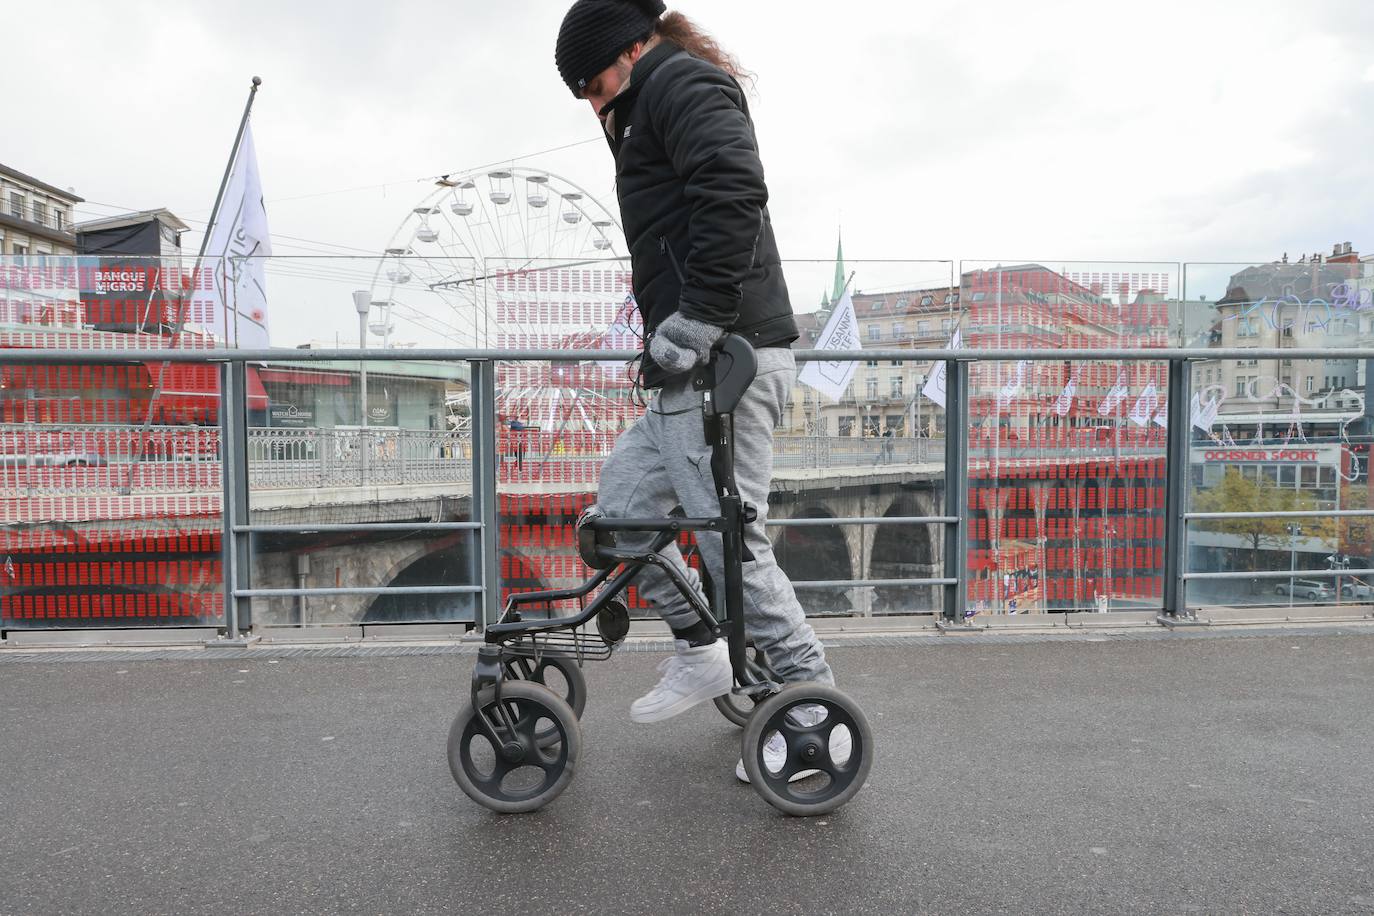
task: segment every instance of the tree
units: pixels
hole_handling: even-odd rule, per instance
[[[1227,470],[1220,484],[1210,489],[1194,491],[1192,502],[1193,511],[1222,513],[1311,511],[1318,508],[1316,500],[1310,492],[1246,478],[1235,468]],[[1264,517],[1250,517],[1196,521],[1197,530],[1211,531],[1243,538],[1250,544],[1249,570],[1258,570],[1258,552],[1261,548],[1273,550],[1285,549],[1291,544],[1290,525],[1300,524],[1304,536],[1318,538],[1330,542],[1334,551],[1340,531],[1336,520],[1330,517],[1312,516],[1299,519]],[[1258,582],[1251,581],[1252,590],[1258,587]]]

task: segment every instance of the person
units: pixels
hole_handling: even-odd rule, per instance
[[[890,426],[885,429],[882,435],[882,440],[880,453],[881,463],[886,464],[893,463],[895,452],[894,429]]]
[[[522,469],[526,443],[525,438],[525,432],[528,427],[519,417],[512,417],[509,423],[509,428],[511,432],[511,453],[516,461],[517,469]]]
[[[615,161],[617,195],[631,263],[632,287],[646,335],[639,371],[644,387],[654,391],[645,414],[620,435],[600,474],[598,504],[606,516],[659,517],[680,505],[690,517],[716,516],[720,510],[701,418],[701,394],[690,387],[691,371],[708,360],[713,346],[729,331],[744,336],[757,351],[758,373],[734,412],[737,488],[758,515],[746,528],[745,540],[753,559],[744,563],[745,630],[783,682],[834,683],[831,668],[765,533],[772,468],[772,430],[780,419],[797,371],[790,345],[799,336],[767,207],[768,192],[738,62],[690,20],[656,0],[577,0],[566,13],[557,40],[555,63],[573,97],[588,102],[602,123]],[[731,690],[732,674],[725,640],[717,640],[666,576],[646,566],[638,588],[673,631],[675,653],[663,663],[661,681],[631,705],[631,720],[645,724],[666,719]],[[720,534],[698,533],[698,547],[715,584],[724,582]],[[686,566],[675,541],[662,553],[701,594],[701,577]],[[786,754],[780,737],[765,750],[765,763]],[[832,757],[846,760],[848,752],[832,743]],[[735,774],[747,782],[741,762]],[[844,728],[831,733],[846,741]]]

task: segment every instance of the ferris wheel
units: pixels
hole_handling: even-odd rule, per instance
[[[442,346],[494,349],[638,348],[640,321],[632,299],[622,230],[613,216],[589,193],[569,180],[539,169],[509,167],[445,177],[404,215],[373,275],[369,329],[389,347],[399,321],[414,335]],[[579,364],[498,363],[498,414],[539,430],[591,432],[619,425],[632,411],[632,381],[623,364],[594,362]],[[462,428],[469,413],[461,395],[450,406],[451,423]]]

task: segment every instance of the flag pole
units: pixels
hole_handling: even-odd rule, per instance
[[[255,98],[256,93],[262,81],[260,77],[252,76],[251,87],[217,194],[201,243],[196,262],[198,272],[220,213],[223,197],[232,172]],[[229,328],[227,295],[221,295],[221,307],[225,310],[224,323],[227,343]]]
[[[262,81],[260,77],[254,76],[251,81],[251,87],[226,167],[217,194],[197,258],[198,263],[204,256],[215,223],[218,218],[222,201],[242,139],[256,94]]]
[[[252,76],[250,91],[236,135],[228,162],[217,193],[210,218],[200,245],[193,276],[198,276],[200,268],[215,222],[218,218],[223,196],[232,172],[256,93],[262,81],[260,77]],[[156,406],[164,387],[164,383],[171,364],[164,362],[149,399],[141,432],[137,440],[137,449],[129,465],[125,483],[120,492],[126,495],[131,492],[134,473],[146,453],[147,442]],[[176,349],[186,321],[185,310],[187,301],[184,295],[179,300],[170,349]],[[226,315],[226,336],[228,328]]]

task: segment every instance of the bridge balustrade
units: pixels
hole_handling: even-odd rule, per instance
[[[801,376],[775,429],[774,490],[768,509],[774,549],[812,614],[921,616],[947,627],[988,625],[1014,617],[1139,611],[1183,622],[1196,607],[1327,612],[1374,597],[1365,389],[1374,348],[1367,262],[1192,264],[854,262],[864,286],[799,316]],[[572,583],[585,573],[573,549],[570,522],[594,497],[601,463],[644,407],[626,365],[635,336],[622,262],[483,266],[446,307],[486,308],[502,330],[465,348],[238,350],[173,319],[207,312],[198,272],[127,260],[40,264],[0,263],[0,629],[207,626],[231,636],[275,626],[342,628],[425,623],[482,626],[514,590]],[[830,281],[834,262],[789,262],[791,282]],[[126,316],[114,289],[131,283],[154,295]],[[274,260],[281,290],[320,287]],[[605,333],[563,328],[562,312]],[[36,298],[74,303],[64,308],[32,308]]]

